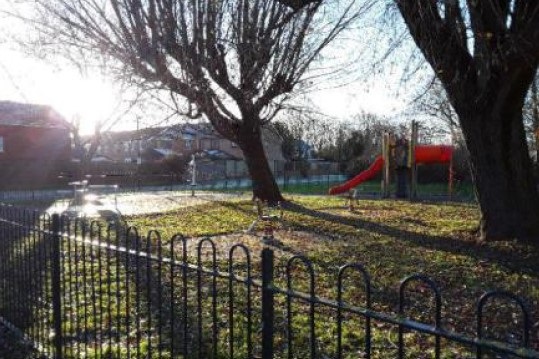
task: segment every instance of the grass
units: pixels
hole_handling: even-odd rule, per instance
[[[321,179],[317,181],[309,182],[303,182],[305,179],[298,177],[289,179],[286,184],[281,184],[280,188],[283,193],[292,194],[327,195],[330,187],[342,184],[344,182],[337,182]],[[439,183],[419,183],[417,190],[419,196],[427,197],[432,196],[444,196],[448,194],[448,182],[441,182]],[[474,197],[472,183],[455,182],[453,185],[453,195],[457,198],[464,200],[473,200]],[[370,180],[361,184],[355,188],[359,194],[378,195],[381,193],[381,185],[380,180]],[[238,190],[233,183],[227,189],[210,186],[198,189],[204,191],[215,191],[234,192]],[[395,185],[393,182],[392,189],[393,194],[395,191]]]
[[[417,189],[417,193],[420,198],[424,197],[426,198],[440,196],[447,196],[449,190],[447,182],[440,182],[438,183],[419,183]],[[472,201],[474,198],[473,187],[471,183],[461,182],[455,182],[453,185],[452,194],[455,198],[463,200]],[[360,197],[363,194],[377,195],[381,193],[381,184],[379,180],[372,180],[363,183],[356,187],[356,189]],[[391,187],[391,193],[396,193],[396,185],[393,183]],[[325,191],[318,192],[317,194],[326,194],[328,186]],[[291,193],[296,193],[293,187],[290,192]],[[299,193],[307,193],[305,192],[296,192]]]
[[[353,213],[347,210],[341,198],[322,196],[289,196],[291,202],[284,214],[284,229],[277,231],[276,237],[281,243],[278,248],[279,256],[289,257],[293,254],[301,254],[313,261],[317,276],[317,295],[335,299],[336,271],[342,264],[359,262],[364,265],[373,278],[373,300],[375,310],[394,312],[398,302],[398,282],[407,275],[421,273],[430,276],[442,290],[444,327],[474,336],[475,330],[475,307],[479,296],[489,289],[501,289],[513,292],[525,298],[533,312],[532,318],[539,318],[537,310],[539,302],[539,249],[513,241],[489,243],[477,243],[476,232],[479,215],[477,207],[472,204],[450,203],[413,203],[390,200],[361,200]],[[248,200],[210,203],[169,213],[129,218],[129,222],[143,230],[159,229],[165,239],[178,232],[190,237],[213,236],[218,244],[224,237],[220,236],[245,230],[255,217],[252,205]],[[486,316],[505,329],[519,321],[511,307],[501,304]],[[420,306],[409,311],[419,318],[432,322],[432,313]],[[376,334],[392,343],[394,335],[382,324]],[[350,286],[356,290],[349,299],[359,304],[364,299],[357,283]],[[448,345],[444,357],[459,358],[451,353],[467,352],[462,348]],[[321,336],[335,328],[322,324],[318,331]],[[298,316],[297,328],[306,328],[304,314]],[[297,289],[307,292],[307,280],[297,282]],[[539,330],[536,325],[532,334],[536,349]],[[357,343],[361,343],[361,336],[350,335]],[[246,241],[258,251],[256,242]],[[420,353],[423,345],[412,346]],[[410,335],[412,341],[418,336]],[[493,316],[495,310],[499,315]]]
[[[347,210],[344,199],[337,197],[287,194],[290,203],[285,206],[283,222],[276,232],[276,285],[286,289],[284,267],[291,256],[298,254],[311,259],[316,275],[316,296],[336,300],[337,270],[346,263],[362,263],[371,275],[373,309],[386,313],[397,312],[399,280],[410,274],[421,273],[433,279],[441,290],[443,298],[443,327],[474,337],[475,330],[475,306],[480,295],[492,288],[508,290],[524,297],[532,310],[533,324],[539,319],[539,249],[512,241],[478,244],[475,234],[480,213],[475,205],[463,203],[438,203],[385,200],[360,200],[353,213]],[[69,242],[71,247],[63,244],[64,281],[64,329],[70,349],[66,351],[66,357],[80,358],[79,350],[89,357],[125,358],[138,352],[143,355],[152,347],[154,351],[162,337],[166,343],[172,323],[166,321],[180,309],[180,285],[172,290],[170,278],[178,278],[179,272],[171,274],[166,267],[161,269],[139,257],[140,269],[135,270],[136,256],[129,259],[92,244]],[[237,200],[210,202],[165,213],[125,218],[129,224],[139,228],[140,233],[159,230],[164,247],[169,248],[170,238],[177,233],[190,237],[212,236],[220,254],[217,264],[221,271],[229,270],[222,254],[235,242],[245,243],[252,249],[254,274],[259,275],[261,226],[255,236],[242,234],[256,217],[251,201]],[[497,302],[497,307],[488,306],[486,317],[489,333],[505,341],[518,341],[520,318],[514,307]],[[317,347],[321,357],[334,357],[336,330],[335,310],[318,307],[316,313]],[[373,358],[396,357],[397,328],[380,322],[373,322]],[[429,324],[433,322],[432,299],[424,285],[411,286],[406,314]],[[343,330],[345,358],[357,358],[364,343],[363,319],[346,313]],[[219,322],[219,358],[226,357],[228,301],[227,282],[219,279],[216,293]],[[309,327],[308,307],[294,300],[293,307],[294,348],[308,347]],[[241,333],[245,331],[244,288],[237,286],[234,325],[236,336],[236,358],[246,358],[244,341]],[[275,298],[276,329],[275,344],[278,353],[286,354],[286,300],[281,294]],[[406,332],[407,356],[415,358],[432,357],[432,338]],[[365,301],[361,279],[356,275],[345,278],[345,302],[361,306]],[[443,341],[442,358],[468,358],[473,356],[472,349]],[[293,289],[308,293],[309,278],[300,264],[291,267]],[[190,302],[189,313],[196,313],[196,272],[191,272],[192,284],[188,288]],[[259,302],[254,300],[253,336],[260,342]],[[157,309],[165,313],[164,336],[156,335]],[[205,292],[201,309],[207,319],[211,316],[211,293]],[[155,256],[156,234],[141,240],[140,251],[152,245]],[[533,348],[539,348],[539,327],[536,323],[531,334]],[[204,334],[211,332],[210,320],[204,319]],[[308,358],[307,352],[297,351],[293,357]],[[164,288],[160,294],[168,300],[158,300],[156,288]],[[236,271],[245,271],[238,257]],[[191,251],[189,263],[197,263]],[[205,267],[209,267],[208,257],[203,257]],[[168,306],[171,297],[176,304]],[[160,279],[155,278],[156,273],[162,273]]]

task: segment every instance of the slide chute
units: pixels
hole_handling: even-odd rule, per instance
[[[417,164],[449,163],[451,159],[453,150],[452,146],[443,145],[417,145],[415,148],[415,160]],[[382,156],[378,156],[369,168],[359,174],[343,184],[330,188],[329,193],[331,195],[341,194],[374,177],[379,172],[382,170],[384,164],[384,160]]]
[[[355,187],[361,183],[370,179],[376,175],[382,169],[384,164],[384,159],[380,154],[375,160],[368,169],[365,170],[350,180],[341,185],[330,188],[329,194],[332,195],[338,194],[346,192],[352,188]]]

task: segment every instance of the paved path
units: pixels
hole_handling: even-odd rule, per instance
[[[125,216],[137,215],[170,211],[178,208],[197,205],[213,201],[227,200],[235,198],[250,199],[250,194],[236,193],[200,192],[193,197],[189,191],[161,191],[155,192],[144,192],[122,193],[117,195],[111,194],[99,194],[91,195],[87,197],[83,206],[76,206],[70,201],[64,200],[55,202],[48,210],[49,212],[82,211],[89,216],[94,216],[104,212],[118,212]]]

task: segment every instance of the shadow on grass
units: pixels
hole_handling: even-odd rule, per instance
[[[496,262],[511,270],[539,277],[539,247],[512,242],[501,242],[483,243],[478,241],[474,233],[464,234],[464,238],[458,238],[450,236],[439,236],[419,233],[400,228],[355,217],[353,218],[311,209],[293,202],[284,202],[283,207],[287,212],[335,223],[370,232],[374,234],[386,236],[409,243],[410,245],[427,249],[472,257],[478,260]],[[283,220],[285,226],[290,229],[295,229],[324,235],[330,238],[338,239],[342,238],[342,234],[326,228],[316,228],[310,223],[303,223],[299,220],[295,220],[287,216],[286,211]],[[247,209],[244,203],[219,202],[220,205],[254,218],[256,211]],[[421,219],[407,217],[402,220],[415,224],[424,224]],[[293,254],[301,254],[291,247],[282,249]],[[465,205],[458,203],[451,203],[447,206],[460,207]],[[338,207],[329,207],[334,209]]]
[[[170,261],[157,260],[163,253],[159,253],[154,238],[131,233],[119,221],[113,231],[105,231],[97,224],[83,224],[81,220],[71,221],[63,217],[63,233],[61,243],[61,295],[62,336],[64,358],[95,357],[120,358],[132,356],[144,357],[158,354],[166,356],[173,352],[188,358],[200,352],[199,357],[206,357],[214,343],[208,340],[208,327],[206,319],[201,331],[197,330],[199,321],[197,303],[192,296],[207,288],[207,278],[199,287],[195,271],[186,272],[186,282],[181,281],[182,269],[179,265],[172,266]],[[52,265],[53,251],[51,230],[51,218],[47,215],[8,206],[0,208],[0,317],[22,333],[47,356],[53,356],[54,327],[52,305]],[[211,296],[199,295],[202,310],[206,310]],[[0,348],[2,357],[17,358],[20,353],[12,353]],[[190,300],[183,306],[182,297],[184,283]],[[198,332],[205,337],[198,339]]]
[[[406,276],[427,268],[427,274],[436,278],[444,297],[443,316],[448,328],[474,337],[476,329],[474,325],[475,306],[480,295],[487,289],[507,286],[527,299],[537,300],[532,287],[539,277],[539,264],[536,260],[538,252],[536,248],[510,243],[478,243],[472,236],[463,238],[423,234],[381,223],[311,209],[296,203],[288,202],[282,205],[286,211],[284,219],[286,227],[323,236],[303,237],[290,237],[293,241],[298,239],[308,241],[305,246],[298,242],[291,244],[271,246],[293,255],[300,254],[312,259],[318,271],[317,284],[321,297],[335,298],[335,274],[338,266],[360,258],[373,274],[373,303],[377,310],[388,313],[394,311],[399,301],[398,282]],[[414,299],[414,308],[406,312],[414,317],[424,319],[424,323],[431,323],[434,317],[425,315],[434,312],[426,310],[431,298],[430,293]],[[520,312],[516,310],[492,327],[505,334],[519,332],[520,327],[510,315],[520,319]],[[244,203],[222,203],[222,205],[247,215],[252,214]],[[363,238],[349,230],[340,231],[332,223],[371,233],[373,237]],[[454,254],[475,258],[460,268],[458,263],[452,260]],[[536,279],[522,279],[512,283],[514,273],[530,275]],[[498,269],[493,263],[502,265],[509,269],[499,276],[495,273]],[[485,273],[480,271],[467,273],[474,265],[493,273]],[[424,224],[419,218],[407,217],[405,221],[417,224]],[[531,318],[537,318],[538,313],[534,306],[530,309]],[[539,331],[537,326],[531,330],[532,338]],[[472,355],[474,349],[459,349]],[[525,288],[518,287],[519,283],[532,284]],[[508,305],[504,302],[501,308],[493,309],[499,312]],[[535,349],[539,344],[535,339],[532,344]],[[501,336],[501,341],[507,341],[507,337]],[[332,245],[331,238],[339,241]],[[414,249],[407,253],[406,246]],[[357,243],[357,252],[352,243]],[[450,204],[456,207],[464,205]],[[348,240],[352,245],[345,245]],[[301,271],[294,275],[302,275]],[[375,244],[379,239],[380,245]]]
[[[493,261],[502,264],[510,269],[529,274],[539,277],[539,247],[520,245],[503,245],[499,243],[482,243],[473,238],[461,239],[448,236],[437,236],[421,234],[395,227],[358,218],[351,218],[310,209],[296,203],[287,202],[283,205],[287,211],[340,224],[405,241],[412,245],[434,250],[469,256],[482,260]],[[313,231],[314,229],[299,222],[289,223],[295,227],[307,231]],[[326,233],[331,237],[331,233]]]
[[[19,331],[23,333],[30,344],[42,346],[42,351],[50,354],[51,344],[50,331],[52,327],[51,316],[51,311],[49,306],[51,281],[50,271],[52,254],[51,237],[44,231],[50,228],[50,216],[31,209],[27,209],[6,205],[0,205],[0,317]],[[18,353],[12,353],[13,356],[5,356],[15,358]]]
[[[175,237],[175,242],[168,238],[162,241],[158,233],[153,231],[146,236],[140,235],[135,229],[118,226],[112,230],[105,231],[99,225],[91,226],[90,230],[85,233],[76,233],[75,237],[87,240],[66,239],[71,245],[64,257],[65,291],[63,297],[66,324],[65,358],[77,358],[82,356],[115,358],[134,357],[169,357],[181,355],[186,358],[210,357],[219,344],[213,331],[220,327],[211,314],[215,306],[214,299],[219,293],[211,287],[211,274],[199,274],[196,268],[187,267],[181,252],[176,254],[177,246],[183,243],[180,237]]]

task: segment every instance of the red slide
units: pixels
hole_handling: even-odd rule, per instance
[[[428,164],[437,163],[446,163],[450,161],[452,156],[453,150],[452,146],[438,145],[417,145],[415,148],[415,155],[416,163]],[[372,178],[383,168],[384,160],[382,156],[378,156],[369,168],[359,174],[350,180],[341,185],[330,188],[329,193],[331,195],[341,194]]]
[[[380,154],[375,160],[370,167],[356,176],[350,180],[341,185],[330,188],[329,194],[332,195],[343,193],[358,185],[363,182],[368,180],[375,176],[383,167],[384,161],[383,157]]]

